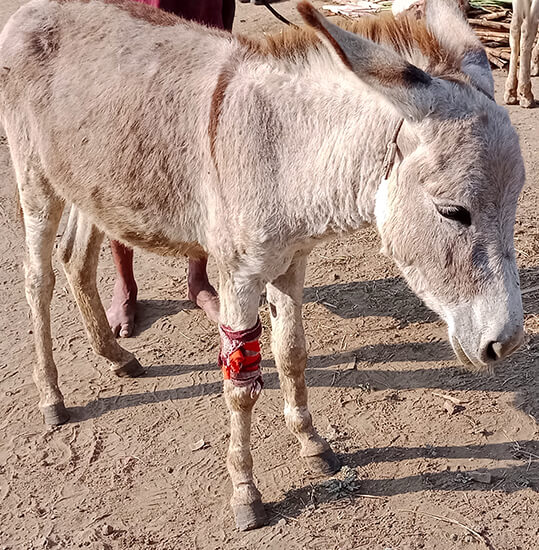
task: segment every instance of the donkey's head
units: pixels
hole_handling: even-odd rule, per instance
[[[385,99],[404,121],[397,138],[399,152],[388,177],[379,187],[376,203],[376,217],[385,252],[395,260],[413,290],[447,322],[452,346],[461,362],[482,367],[507,356],[519,347],[523,339],[523,313],[513,241],[514,220],[518,196],[524,183],[524,167],[517,136],[504,109],[493,101],[493,80],[484,50],[456,7],[443,0],[427,0],[425,29],[431,48],[433,41],[440,49],[438,60],[451,56],[457,66],[451,75],[436,76],[417,67],[396,52],[331,24],[307,3],[300,3],[299,9],[305,19],[324,39],[344,69],[354,72],[361,81]],[[413,39],[406,56],[427,68],[433,65],[424,51],[413,52]]]

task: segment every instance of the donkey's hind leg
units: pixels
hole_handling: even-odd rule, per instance
[[[66,229],[60,244],[60,256],[65,272],[85,325],[86,331],[92,347],[96,353],[110,361],[112,371],[118,376],[140,376],[144,371],[137,359],[133,355],[118,344],[110,329],[102,303],[97,290],[96,277],[100,248],[104,234],[73,206],[70,213]]]
[[[24,264],[25,270],[25,293],[31,311],[36,355],[36,361],[33,372],[33,378],[40,396],[39,407],[43,415],[45,423],[51,425],[58,425],[67,421],[69,416],[64,405],[64,400],[58,386],[58,373],[53,357],[51,331],[50,307],[55,281],[51,258],[56,233],[64,206],[63,202],[52,194],[44,177],[35,169],[25,162],[17,163],[17,156],[13,154],[19,190],[20,201],[23,214],[27,253]]]
[[[309,468],[316,473],[327,475],[335,473],[340,467],[339,461],[326,441],[320,437],[313,426],[307,402],[307,391],[304,372],[306,367],[307,357],[304,332],[301,315],[306,260],[306,256],[297,256],[292,262],[287,272],[267,286],[267,298],[270,306],[272,329],[272,347],[284,398],[284,413],[287,426],[296,437],[301,445],[300,453]]]
[[[530,75],[533,76],[539,76],[539,39],[533,50],[532,55],[531,66]]]
[[[520,51],[521,31],[521,26],[523,21],[523,17],[518,10],[514,10],[511,21],[509,40],[510,42],[510,59],[507,79],[506,80],[504,94],[504,102],[511,105],[518,103],[517,91],[518,83],[518,71]]]

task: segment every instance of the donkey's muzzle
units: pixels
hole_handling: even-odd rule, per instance
[[[509,338],[501,338],[487,342],[480,351],[480,359],[485,363],[492,363],[507,358],[518,349],[520,348],[524,341],[524,332],[523,327],[518,327]]]

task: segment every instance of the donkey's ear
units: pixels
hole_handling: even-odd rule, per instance
[[[418,121],[436,110],[443,87],[439,81],[405,60],[396,53],[367,39],[346,31],[330,22],[324,17],[308,2],[299,2],[298,10],[308,25],[314,28],[318,33],[334,50],[347,68],[351,70],[363,81],[381,94],[395,106],[405,118]]]
[[[472,84],[486,93],[489,97],[494,98],[494,82],[489,62],[485,51],[481,43],[467,22],[463,8],[454,0],[426,0],[425,13],[426,25],[435,36],[443,49],[450,52],[457,58],[461,58],[461,70],[470,77]]]

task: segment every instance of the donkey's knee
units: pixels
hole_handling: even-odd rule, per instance
[[[51,302],[55,284],[55,276],[52,269],[44,269],[40,266],[33,265],[28,262],[25,262],[25,292],[27,300],[32,308],[37,307],[44,299],[50,303]]]
[[[307,359],[307,350],[304,342],[296,342],[292,341],[286,342],[274,336],[272,339],[272,348],[276,363],[279,365],[279,374],[288,378],[295,378],[303,375],[306,367]]]
[[[63,396],[58,386],[58,375],[52,352],[52,341],[50,329],[50,308],[55,282],[55,277],[50,263],[44,258],[40,263],[29,259],[25,263],[25,294],[32,313],[34,340],[36,355],[36,360],[33,371],[33,378],[40,396],[39,406],[46,425],[57,425],[65,423],[70,416],[65,408]]]
[[[249,388],[251,396],[257,396],[263,385],[262,376],[260,368],[261,357],[259,339],[263,330],[259,317],[256,323],[251,329],[235,331],[225,325],[220,325],[219,330],[221,338],[221,348],[219,356],[219,364],[222,369],[224,379],[230,381],[232,386],[238,388]],[[237,397],[243,397],[245,392],[237,391]]]
[[[77,254],[75,247],[76,233],[70,230],[68,221],[68,226],[58,245],[57,254],[62,264],[64,271],[70,282],[76,283],[80,286],[87,286],[91,280],[91,276],[95,274],[89,272],[85,265],[84,258],[81,258],[81,251]]]

